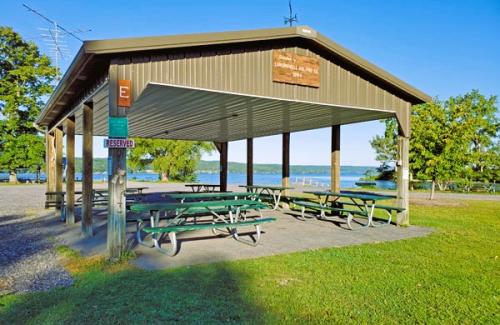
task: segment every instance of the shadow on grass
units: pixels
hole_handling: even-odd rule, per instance
[[[134,269],[128,269],[117,272],[111,272],[98,269],[77,275],[74,286],[45,293],[12,296],[3,299],[3,306],[0,305],[0,323],[6,324],[15,323],[94,323],[98,322],[113,323],[166,323],[170,322],[193,323],[250,323],[261,322],[264,314],[251,300],[244,289],[246,280],[245,275],[233,270],[225,263],[153,272]]]

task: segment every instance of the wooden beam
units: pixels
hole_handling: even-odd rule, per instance
[[[282,140],[282,186],[287,187],[289,186],[290,168],[290,132],[285,132],[287,133],[283,133]],[[288,195],[288,191],[285,191],[284,195]]]
[[[83,174],[82,177],[82,234],[86,237],[93,236],[93,107],[92,103],[86,103],[83,107],[83,131],[82,152],[83,156],[82,163],[83,164],[82,169]]]
[[[332,126],[331,139],[331,192],[340,192],[340,132],[341,130],[339,125]]]
[[[126,202],[125,198],[126,186],[126,158],[127,150],[122,148],[108,148],[108,168],[111,167],[108,171],[108,204],[107,239],[107,248],[109,258],[113,260],[119,259],[126,252]],[[118,95],[118,66],[117,62],[111,62],[109,69],[109,85],[108,87],[109,93],[108,97],[109,117],[126,117],[126,108],[119,107],[117,99]]]
[[[62,192],[63,188],[63,131],[59,128],[54,129],[55,145],[55,192]],[[56,208],[56,218],[60,218],[62,213],[61,209],[61,205]],[[64,198],[61,196],[58,197],[62,200]],[[59,202],[62,204],[64,202]]]
[[[66,144],[66,158],[67,162],[66,173],[66,223],[71,224],[75,223],[75,215],[74,211],[75,197],[75,134],[75,121],[74,117],[69,117],[65,122]]]
[[[398,137],[398,153],[397,176],[397,206],[406,209],[397,215],[397,225],[409,225],[410,221],[409,220],[409,138],[402,135],[402,131]]]
[[[219,142],[214,142],[214,144],[218,152],[221,153],[222,148],[221,147],[221,143]]]
[[[249,185],[249,186],[253,185],[253,138],[247,138],[247,160],[246,164],[247,178],[247,185]]]
[[[225,192],[227,191],[227,187],[228,165],[228,143],[226,142],[220,142],[220,149],[221,147],[220,154],[220,190],[221,192]]]
[[[54,137],[53,133],[46,132],[46,178],[47,176],[46,191],[49,192],[54,192],[55,190],[55,147]],[[54,198],[53,196],[49,197],[46,196],[46,200],[53,200]]]

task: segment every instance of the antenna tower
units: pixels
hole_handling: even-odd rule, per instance
[[[40,30],[42,38],[47,45],[49,50],[49,54],[59,72],[60,70],[60,65],[62,60],[66,60],[70,57],[68,46],[66,40],[68,36],[72,37],[80,42],[83,42],[83,40],[75,34],[82,33],[92,31],[90,30],[82,30],[70,31],[60,25],[55,21],[47,17],[36,10],[30,7],[25,4],[22,5],[29,11],[42,18],[46,21],[52,25],[48,28],[37,28]],[[58,75],[57,79],[59,80],[60,76]]]
[[[287,24],[291,27],[295,21],[296,24],[298,21],[298,19],[297,14],[293,15],[292,5],[291,0],[289,0],[289,17],[284,17],[284,24],[287,25]]]

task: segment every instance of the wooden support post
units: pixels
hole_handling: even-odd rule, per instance
[[[228,142],[221,142],[219,143],[220,149],[220,190],[221,192],[225,192],[227,191],[227,187],[228,165]]]
[[[340,192],[340,125],[332,125],[331,144],[331,192]]]
[[[398,213],[397,220],[397,225],[409,225],[409,157],[409,138],[399,134],[398,139],[398,157],[399,157],[397,169],[397,206],[406,209],[402,212]]]
[[[93,236],[93,110],[92,103],[86,103],[83,107],[83,131],[82,152],[83,156],[82,163],[82,229],[82,234],[86,237]]]
[[[289,185],[290,169],[290,132],[285,132],[287,133],[283,133],[282,150],[282,186],[284,187],[288,187]],[[284,193],[286,197],[289,194],[287,189]]]
[[[46,179],[47,177],[46,190],[48,192],[55,192],[55,149],[54,136],[52,133],[46,132]],[[54,198],[52,197],[46,197],[47,200],[51,200]]]
[[[62,192],[63,188],[63,131],[59,128],[55,128],[54,132],[55,140],[55,192]],[[64,197],[60,195],[58,197],[58,204],[55,211],[56,217],[59,218],[61,217],[62,209],[61,208],[64,202]]]
[[[66,159],[67,163],[66,172],[66,223],[71,224],[75,223],[75,215],[74,211],[75,199],[75,181],[74,183],[75,175],[75,122],[74,117],[69,117],[65,122],[66,144]]]
[[[247,173],[247,185],[252,186],[253,184],[253,138],[248,138],[247,141],[247,161],[246,165]]]
[[[113,260],[119,259],[126,252],[126,201],[125,197],[126,187],[126,158],[127,150],[123,148],[108,148],[108,169],[108,200],[107,238],[107,248],[109,258]],[[109,69],[109,93],[108,97],[109,117],[126,117],[126,108],[118,106],[118,66],[116,62],[111,62]]]

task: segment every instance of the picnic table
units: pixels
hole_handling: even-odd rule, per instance
[[[194,183],[192,184],[185,184],[186,187],[190,187],[193,192],[215,192],[217,187],[219,189],[220,189],[220,185],[218,184],[214,184],[198,183]]]
[[[259,195],[266,194],[268,194],[273,200],[273,210],[277,210],[279,209],[279,205],[282,193],[286,190],[294,188],[290,187],[276,186],[268,185],[240,185],[239,187],[245,188],[248,190],[247,191],[255,193]]]
[[[402,211],[401,208],[382,205],[376,205],[380,201],[393,199],[396,197],[389,195],[384,195],[366,192],[357,192],[343,191],[339,192],[323,191],[307,191],[303,193],[308,193],[317,196],[319,203],[320,217],[325,218],[325,209],[336,210],[340,212],[349,212],[351,219],[353,214],[355,214],[367,217],[368,221],[363,227],[375,226],[373,219],[375,208],[381,208],[389,212],[389,219],[387,223],[390,224],[392,215],[390,211]],[[308,206],[302,202],[295,202],[301,205],[314,209],[313,205]],[[357,210],[345,209],[343,205],[352,206]],[[349,202],[341,201],[342,198],[349,199]],[[339,206],[337,208],[333,207],[335,205]],[[348,226],[352,229],[350,225]]]
[[[174,257],[178,249],[176,236],[177,232],[210,229],[215,233],[216,229],[226,228],[232,237],[236,240],[254,246],[258,244],[261,236],[260,225],[266,222],[274,221],[274,218],[263,218],[260,210],[265,207],[262,203],[254,200],[221,200],[219,201],[191,202],[177,203],[139,203],[130,205],[130,211],[138,213],[149,213],[150,227],[144,228],[142,226],[144,220],[139,217],[137,219],[137,229],[136,236],[139,243],[144,245],[141,234],[141,230],[152,234],[153,247],[164,253]],[[257,232],[256,239],[252,242],[240,239],[236,228],[243,226],[254,226]],[[244,209],[253,209],[259,212],[260,217],[255,220],[240,220],[240,212]],[[213,218],[207,222],[198,223],[195,217],[195,223],[187,223],[188,218],[202,214],[203,213]],[[168,233],[171,245],[171,249],[166,249],[162,248],[160,242],[161,234]],[[159,226],[161,212],[165,212],[166,225]],[[229,214],[229,219],[225,216]]]
[[[210,200],[233,199],[235,200],[240,199],[244,199],[249,198],[254,200],[258,198],[259,194],[252,192],[214,192],[210,193],[206,192],[204,193],[181,193],[163,194],[164,197],[169,197],[179,201],[182,203],[186,201],[203,201]]]
[[[53,207],[61,209],[64,207],[64,198],[66,194],[66,192],[62,191],[49,191],[45,192],[46,197],[45,204],[45,209]]]
[[[148,187],[127,187],[126,192],[126,193],[135,194],[139,194],[139,195],[143,194],[143,190],[148,189],[150,188]]]

